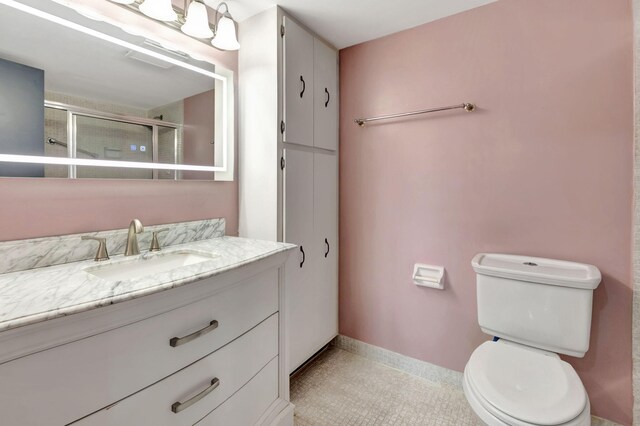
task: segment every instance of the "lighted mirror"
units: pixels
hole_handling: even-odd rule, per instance
[[[227,172],[227,78],[216,72],[214,64],[196,60],[181,52],[163,47],[156,43],[106,23],[88,18],[67,7],[51,1],[33,0],[0,0],[0,176],[25,177],[154,179],[214,179],[214,172]]]

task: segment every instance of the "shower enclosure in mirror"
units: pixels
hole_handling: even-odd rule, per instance
[[[0,0],[0,176],[78,178],[167,179],[213,179],[215,171],[225,171],[225,159],[215,154],[226,150],[226,78],[216,74],[214,64],[196,60],[177,50],[164,47],[155,42],[126,32],[114,26],[87,18],[53,0]]]
[[[138,116],[128,116],[106,113],[98,110],[82,109],[68,104],[45,101],[45,134],[44,155],[53,157],[83,158],[152,163],[167,163],[182,164],[184,156],[183,135],[183,125],[163,120],[172,113],[175,117],[183,117],[182,103],[176,103],[166,106],[163,113],[148,119]],[[44,165],[44,177],[101,178],[152,179],[176,179],[182,177],[183,171],[67,165]],[[209,163],[213,164],[213,150],[210,149]]]

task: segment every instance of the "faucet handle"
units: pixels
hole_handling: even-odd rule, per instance
[[[99,244],[94,260],[97,261],[109,260],[109,256],[107,251],[106,242],[106,238],[100,237],[96,237],[84,235],[85,236],[81,236],[81,240],[94,240],[99,242]]]
[[[157,235],[161,232],[164,232],[169,230],[169,228],[163,228],[153,231],[153,232],[151,245],[149,250],[152,251],[160,251],[161,249],[158,239]]]

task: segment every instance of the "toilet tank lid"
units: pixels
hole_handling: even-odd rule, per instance
[[[478,274],[552,285],[585,289],[596,289],[601,280],[601,274],[597,267],[588,264],[526,256],[503,254],[479,253],[472,260],[473,269]]]

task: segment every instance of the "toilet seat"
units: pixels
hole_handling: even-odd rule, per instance
[[[502,425],[546,425],[567,425],[589,424],[590,407],[585,389],[573,368],[556,355],[518,344],[501,340],[497,342],[485,342],[474,351],[465,369],[464,376],[464,388],[467,398],[476,412],[483,420],[496,419],[489,424]],[[488,414],[487,418],[480,414]]]
[[[465,373],[463,384],[463,390],[468,401],[473,410],[480,419],[488,426],[536,426],[508,416],[489,404],[476,394],[467,381],[467,376]],[[587,405],[581,414],[571,421],[554,426],[591,426],[590,405],[587,399]]]

